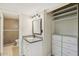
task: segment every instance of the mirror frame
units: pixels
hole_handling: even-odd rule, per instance
[[[42,28],[42,19],[37,19],[39,20],[33,20],[32,23],[32,31],[33,35],[42,35],[42,31],[43,33]],[[34,23],[33,25],[34,21],[37,21],[40,20],[40,33],[34,33]]]

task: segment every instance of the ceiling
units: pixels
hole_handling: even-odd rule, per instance
[[[9,10],[13,10],[14,11],[23,13],[30,16],[36,14],[38,12],[40,12],[44,10],[45,9],[50,10],[50,11],[54,9],[56,9],[56,7],[66,4],[67,3],[0,3],[0,8]]]

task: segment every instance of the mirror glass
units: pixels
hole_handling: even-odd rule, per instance
[[[42,19],[38,19],[40,20],[33,20],[32,25],[33,25],[32,30],[33,30],[33,34],[36,34],[41,35],[42,25]]]

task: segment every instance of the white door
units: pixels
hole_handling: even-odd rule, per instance
[[[0,55],[3,55],[3,14],[0,10]]]

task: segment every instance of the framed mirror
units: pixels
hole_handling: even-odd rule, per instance
[[[42,33],[42,19],[37,19],[39,20],[33,20],[32,23],[32,31],[34,35],[41,35]]]

